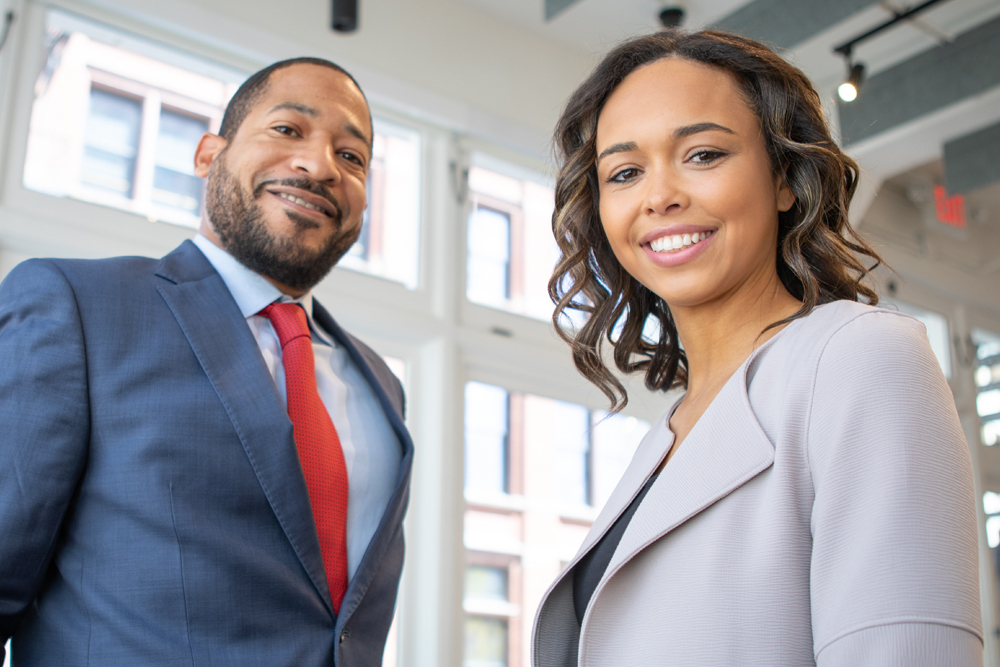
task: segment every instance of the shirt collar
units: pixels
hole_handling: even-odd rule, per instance
[[[301,304],[312,321],[313,303],[311,291],[299,298],[294,299],[283,293],[265,278],[242,264],[225,250],[216,245],[206,237],[199,233],[192,240],[220,275],[232,295],[244,317],[247,318],[255,315],[272,302],[293,302]]]

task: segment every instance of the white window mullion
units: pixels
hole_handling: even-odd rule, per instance
[[[141,128],[135,175],[134,209],[137,213],[151,215],[151,197],[155,164],[156,145],[158,137],[161,107],[161,97],[159,91],[151,88],[143,101],[143,118]]]

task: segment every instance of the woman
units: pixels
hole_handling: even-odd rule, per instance
[[[628,397],[605,363],[605,340],[620,371],[642,371],[649,389],[685,388],[685,393],[647,435],[576,558],[547,593],[536,618],[532,659],[537,667],[666,665],[677,666],[958,666],[982,664],[976,524],[969,456],[950,393],[919,322],[876,307],[877,295],[860,281],[878,256],[847,224],[847,207],[857,184],[858,168],[831,140],[816,92],[803,74],[758,43],[726,33],[669,31],[628,41],[613,51],[571,98],[556,130],[561,162],[553,227],[563,255],[550,283],[558,326],[572,308],[590,314],[579,330],[562,330],[581,372],[621,407]],[[650,317],[660,326],[656,343],[643,336]]]

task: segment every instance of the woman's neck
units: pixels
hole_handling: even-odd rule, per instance
[[[803,305],[787,291],[775,274],[764,286],[745,284],[733,293],[710,303],[686,308],[670,308],[687,358],[688,374],[687,394],[690,398],[703,393],[715,394],[738,367],[759,347],[784,327],[775,327],[764,331],[769,325],[793,315]]]

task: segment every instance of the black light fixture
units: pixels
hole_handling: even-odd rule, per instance
[[[863,80],[865,68],[862,63],[853,64],[848,60],[849,73],[846,81],[838,86],[838,96],[845,102],[853,102],[857,97]]]
[[[669,6],[660,10],[658,14],[658,18],[661,24],[665,28],[674,28],[680,26],[684,18],[685,13],[683,7]]]
[[[337,32],[348,33],[356,31],[358,23],[358,0],[332,0],[332,29]]]
[[[865,69],[863,63],[855,63],[852,58],[853,47],[860,43],[905,20],[911,19],[921,12],[942,1],[943,0],[927,0],[924,2],[907,10],[899,11],[893,10],[893,18],[874,28],[834,48],[834,52],[842,55],[845,59],[848,71],[848,77],[838,88],[838,95],[845,102],[850,102],[856,99],[864,76]]]

